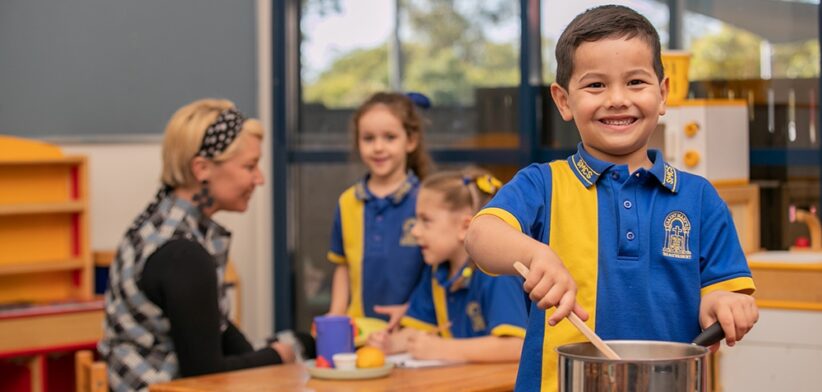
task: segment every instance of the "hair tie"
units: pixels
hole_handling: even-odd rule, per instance
[[[483,175],[476,178],[475,181],[478,189],[485,193],[489,195],[494,195],[502,186],[502,182],[494,177],[490,175]]]
[[[405,94],[411,101],[414,105],[423,109],[429,109],[431,106],[431,102],[429,98],[423,94],[418,92],[409,92]]]
[[[242,128],[245,118],[240,112],[233,108],[229,108],[221,112],[215,121],[206,130],[197,155],[207,158],[213,158],[226,150],[239,134]]]

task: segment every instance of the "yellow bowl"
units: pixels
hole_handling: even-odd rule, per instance
[[[688,71],[691,53],[684,51],[664,51],[662,54],[662,62],[665,74],[669,79],[669,89],[667,105],[675,105],[684,101],[688,95]]]

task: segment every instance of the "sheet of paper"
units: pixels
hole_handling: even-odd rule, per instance
[[[396,367],[415,368],[447,366],[463,363],[461,361],[441,360],[429,360],[415,359],[408,353],[401,353],[388,356],[386,359],[387,362],[395,364]]]

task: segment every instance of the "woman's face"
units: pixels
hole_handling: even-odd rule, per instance
[[[237,152],[229,159],[219,162],[215,162],[209,177],[209,191],[214,200],[213,207],[215,211],[221,210],[239,212],[243,212],[247,209],[249,201],[255,188],[265,182],[258,165],[261,155],[261,138],[249,135],[241,135],[234,143],[239,143]]]

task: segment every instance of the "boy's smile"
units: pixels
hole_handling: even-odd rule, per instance
[[[574,65],[567,90],[556,84],[551,85],[552,94],[564,120],[569,121],[573,119],[579,131],[586,150],[598,159],[619,164],[628,164],[631,171],[641,166],[650,167],[647,155],[647,142],[657,126],[659,115],[665,114],[665,99],[667,95],[667,78],[660,82],[651,63],[653,58],[650,46],[639,38],[606,38],[597,41],[581,43],[574,52]]]

